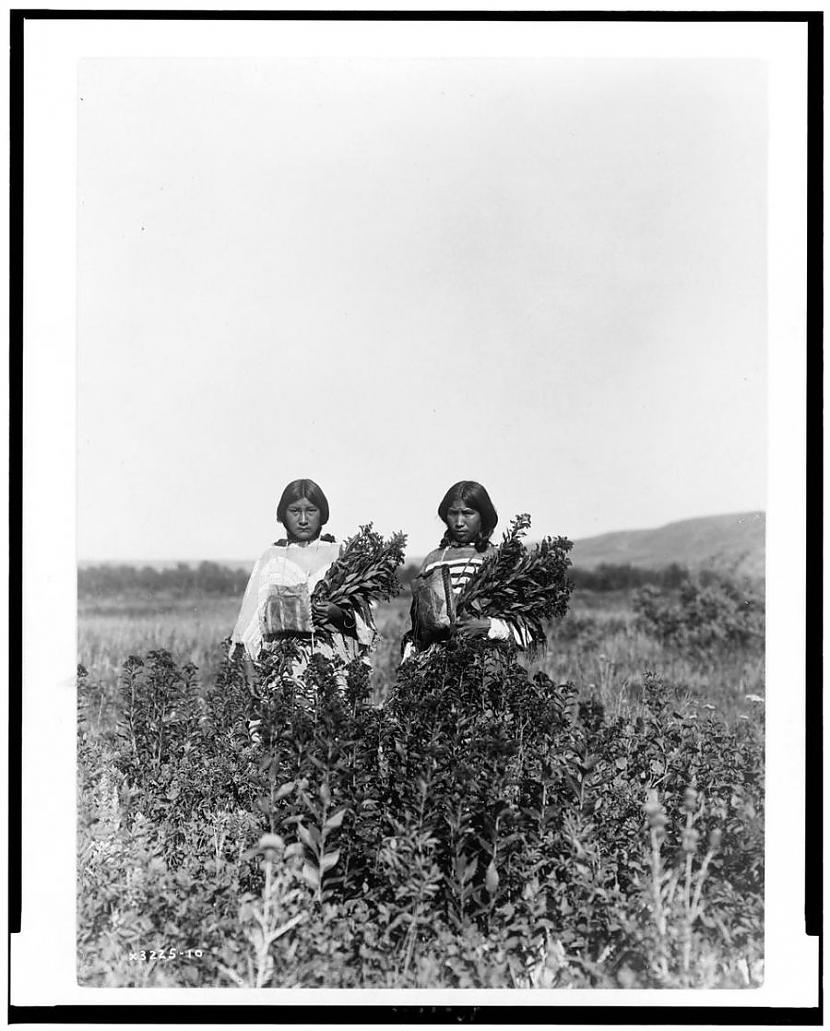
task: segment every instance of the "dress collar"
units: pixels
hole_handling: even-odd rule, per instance
[[[317,538],[307,543],[306,547],[322,543],[332,544],[337,542],[332,534],[322,534]],[[299,546],[298,542],[294,542],[290,541],[286,538],[281,538],[274,542],[272,546],[279,547]]]

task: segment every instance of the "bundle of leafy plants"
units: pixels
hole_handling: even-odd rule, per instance
[[[401,586],[396,572],[403,562],[407,536],[401,532],[396,532],[387,540],[373,528],[373,523],[360,526],[356,534],[345,541],[341,554],[315,588],[312,597],[312,604],[330,603],[349,612],[356,613],[366,622],[370,621],[372,602],[392,599],[399,591]],[[335,628],[324,620],[319,629],[324,633],[331,633]]]
[[[498,617],[509,621],[529,634],[534,647],[543,646],[546,639],[544,623],[566,614],[572,586],[566,574],[572,562],[568,556],[573,543],[564,537],[547,537],[528,549],[522,541],[531,525],[530,515],[524,513],[516,516],[503,536],[501,545],[481,566],[476,574],[463,588],[456,602],[456,616]]]

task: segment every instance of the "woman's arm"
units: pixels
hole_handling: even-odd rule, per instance
[[[532,635],[524,628],[511,621],[499,618],[491,618],[487,637],[493,640],[511,640],[522,650],[527,649],[533,641]]]
[[[463,638],[503,641],[511,640],[521,650],[527,649],[531,644],[533,639],[531,634],[525,629],[513,622],[495,617],[461,617],[456,624],[457,631]]]
[[[258,604],[259,582],[267,552],[256,561],[248,582],[237,621],[231,635],[231,647],[230,652],[232,656],[238,644],[242,644],[250,658],[256,659],[261,648],[262,641],[259,623]]]
[[[495,617],[461,617],[456,624],[458,633],[463,637],[485,639],[500,641],[511,640],[520,649],[527,649],[531,644],[533,639],[529,631],[512,621]]]

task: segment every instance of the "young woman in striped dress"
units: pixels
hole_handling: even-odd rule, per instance
[[[438,514],[447,527],[439,546],[426,557],[419,572],[419,577],[436,579],[435,574],[448,575],[453,597],[457,597],[484,561],[495,549],[490,539],[499,518],[485,487],[474,481],[459,481],[447,491],[438,508]],[[520,648],[526,648],[530,642],[527,633],[506,619],[462,616],[454,620],[455,632],[468,639],[511,640]],[[403,639],[403,661],[413,654],[449,637],[449,631],[442,631],[419,617],[417,598],[412,607],[412,628]]]

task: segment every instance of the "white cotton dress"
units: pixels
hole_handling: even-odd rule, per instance
[[[273,647],[268,630],[269,604],[282,593],[306,598],[302,607],[308,614],[308,603],[315,588],[342,552],[338,542],[319,539],[304,545],[280,541],[266,549],[255,564],[248,583],[237,622],[231,636],[231,650],[241,643],[251,659],[258,660]],[[334,632],[330,641],[318,638],[309,619],[307,630],[293,632],[289,630],[279,636],[292,638],[300,643],[304,656],[301,666],[305,667],[311,654],[316,653],[328,658],[339,658],[347,662],[357,658],[365,658],[375,639],[376,630],[354,612],[355,626],[353,635]],[[300,590],[280,592],[280,588],[295,588]]]

